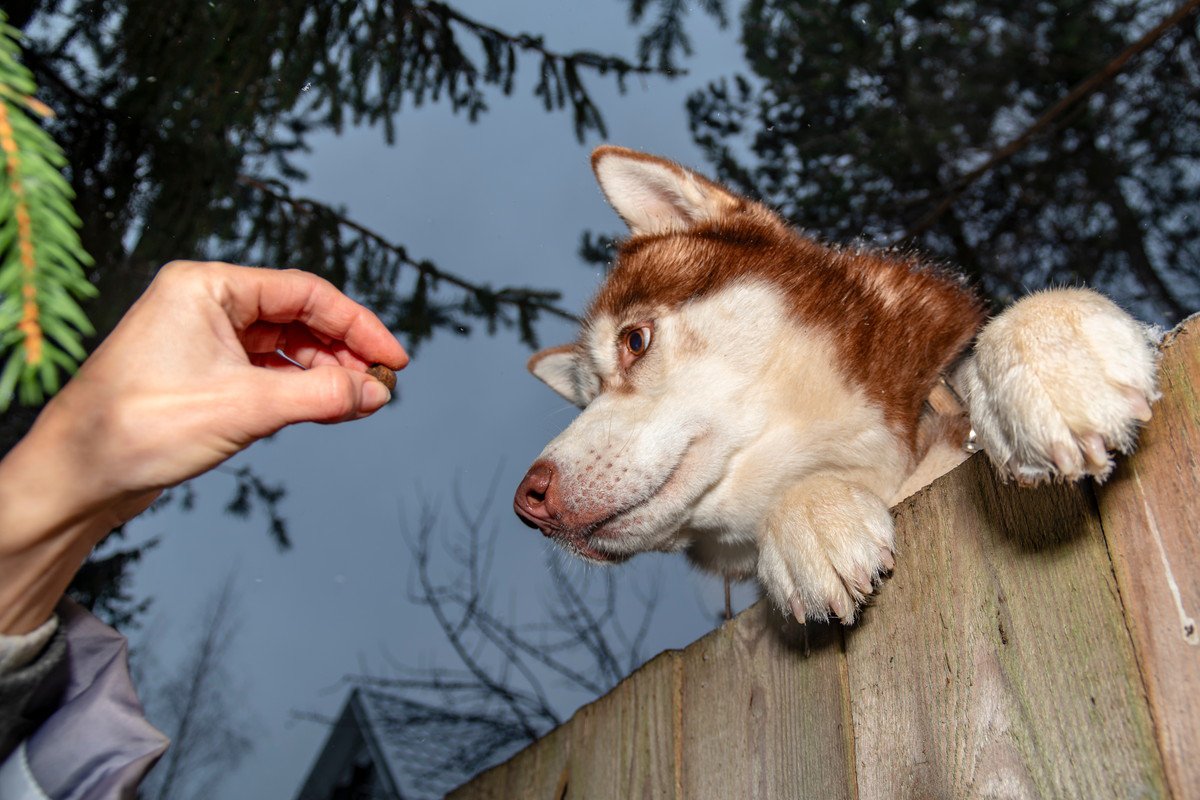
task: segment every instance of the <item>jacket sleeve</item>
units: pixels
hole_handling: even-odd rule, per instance
[[[0,797],[64,800],[106,800],[135,797],[142,778],[167,747],[167,738],[146,720],[129,675],[126,638],[75,603],[65,598],[56,609],[59,630],[37,659],[18,672],[10,673],[11,689],[0,695],[13,698],[18,731],[26,734],[6,758],[0,760]],[[18,687],[17,674],[26,675],[25,669],[32,670]],[[44,674],[40,685],[34,673]]]
[[[19,636],[0,636],[0,762],[4,761],[19,742],[31,734],[58,706],[67,681],[66,660],[66,632],[55,617],[33,632]]]

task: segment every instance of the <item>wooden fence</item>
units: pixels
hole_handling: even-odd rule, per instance
[[[860,623],[851,628],[809,625],[805,636],[761,603],[682,651],[664,652],[534,745],[453,792],[455,800],[653,798],[870,798],[1200,798],[1200,631],[1200,464],[1200,319],[1195,317],[1167,338],[1162,366],[1163,397],[1134,457],[1125,459],[1107,485],[1024,490],[999,483],[983,457],[978,455],[897,507],[898,567]]]

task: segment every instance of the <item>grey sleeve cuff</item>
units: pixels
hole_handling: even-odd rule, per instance
[[[24,787],[33,798],[71,798],[75,800],[109,800],[136,797],[138,784],[168,746],[168,739],[146,720],[129,676],[126,638],[65,597],[56,609],[61,635],[66,639],[66,656],[54,676],[65,675],[65,687],[51,679],[34,692],[40,696],[52,685],[58,688],[51,711],[0,766],[0,797],[22,797],[10,786]]]
[[[67,681],[66,664],[66,642],[65,629],[55,619],[30,634],[20,637],[0,637],[7,640],[0,649],[0,762],[56,709]]]
[[[0,677],[17,670],[33,661],[44,649],[58,627],[58,618],[52,615],[45,623],[35,630],[23,635],[0,635]]]

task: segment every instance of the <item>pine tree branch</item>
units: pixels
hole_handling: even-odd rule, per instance
[[[428,278],[457,287],[472,293],[493,293],[490,288],[482,284],[477,284],[440,269],[428,261],[413,259],[402,245],[393,242],[374,230],[339,213],[327,205],[313,199],[291,195],[275,184],[246,175],[239,175],[239,182],[306,216],[312,215],[319,210],[322,215],[333,219],[339,226],[356,233],[392,253],[400,262]],[[539,299],[518,295],[517,290],[503,289],[494,293],[498,304],[519,308],[534,309],[574,322],[579,322],[579,318],[571,312]]]
[[[9,26],[0,10],[0,177],[0,317],[0,354],[9,354],[0,373],[0,411],[6,411],[16,393],[26,405],[38,404],[62,385],[60,372],[71,373],[86,355],[80,338],[94,331],[78,301],[96,294],[83,269],[92,262],[82,247],[77,230],[82,225],[71,206],[74,194],[61,173],[66,163],[61,151],[35,119],[54,116],[50,108],[33,96],[37,87],[29,70],[21,63],[20,32]]]
[[[445,19],[452,20],[480,35],[484,35],[501,39],[526,52],[535,52],[550,60],[562,63],[571,63],[596,69],[602,74],[611,69],[619,74],[659,75],[674,77],[687,74],[686,70],[670,69],[642,64],[636,64],[617,56],[603,55],[593,51],[582,50],[569,52],[555,51],[545,46],[543,37],[531,35],[527,33],[511,34],[472,18],[440,2],[428,2],[427,8]]]
[[[894,241],[893,245],[912,239],[930,229],[949,210],[968,188],[985,175],[1026,147],[1036,136],[1053,127],[1066,112],[1093,94],[1126,68],[1131,60],[1152,46],[1171,29],[1183,23],[1200,8],[1200,0],[1187,0],[1174,12],[1132,44],[1128,46],[1102,68],[1082,81],[1040,116],[1020,134],[1005,145],[995,151],[979,166],[956,179],[944,192],[941,200]]]

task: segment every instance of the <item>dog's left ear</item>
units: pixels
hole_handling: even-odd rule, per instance
[[[656,234],[685,230],[697,224],[737,209],[743,201],[718,185],[671,161],[621,147],[606,145],[597,148],[592,155],[592,167],[602,190],[608,201],[629,226],[633,234]]]
[[[557,393],[573,404],[581,408],[585,407],[591,399],[581,385],[577,371],[578,367],[578,357],[574,345],[565,345],[542,350],[534,354],[527,363],[527,367],[532,374],[541,380]]]

